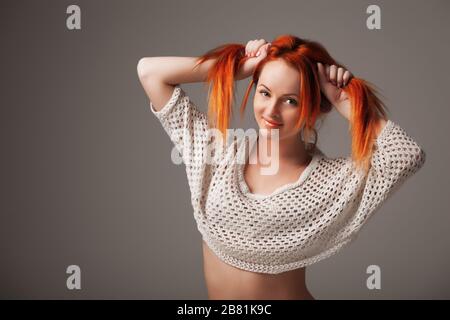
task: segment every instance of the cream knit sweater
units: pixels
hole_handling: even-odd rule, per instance
[[[178,84],[166,105],[157,113],[150,100],[150,109],[159,120],[175,146],[181,154],[186,170],[195,220],[203,239],[221,260],[235,267],[254,272],[275,274],[310,265],[332,255],[345,245],[355,239],[360,229],[387,198],[411,176],[421,168],[425,161],[425,152],[399,125],[389,120],[377,138],[369,172],[365,175],[353,168],[351,157],[328,158],[318,149],[314,154],[312,160],[295,183],[287,184],[277,189],[271,195],[255,194],[250,192],[243,175],[244,164],[254,143],[249,143],[249,138],[234,140],[215,162],[205,160],[205,154],[212,142],[206,114],[199,110]]]

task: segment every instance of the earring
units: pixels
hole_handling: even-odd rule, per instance
[[[317,142],[317,132],[315,128],[313,128],[311,129],[314,135],[314,140],[313,142],[309,141],[306,141],[304,131],[304,125],[303,128],[301,130],[300,138],[304,141],[306,150],[310,150],[314,149],[315,146]],[[308,135],[309,137],[309,134]]]

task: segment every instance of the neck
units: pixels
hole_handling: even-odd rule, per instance
[[[278,155],[278,162],[286,165],[301,166],[308,162],[310,158],[310,156],[306,148],[305,144],[298,135],[297,135],[280,140],[276,141],[269,138],[260,138],[260,136],[257,137],[257,147],[258,157],[265,154],[267,157],[271,158]],[[278,147],[273,145],[278,144]]]

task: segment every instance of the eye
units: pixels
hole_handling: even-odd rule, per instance
[[[264,93],[267,93],[268,95],[268,92],[263,90],[261,90],[260,92],[264,97]]]
[[[287,99],[288,100],[289,100],[293,101],[292,105],[297,105],[297,101],[294,99],[289,99],[291,98]]]
[[[286,100],[290,100],[294,102],[292,103],[288,103],[295,106],[297,105],[297,101],[294,99],[289,98]],[[260,90],[262,91],[258,91],[265,97],[267,97],[263,94],[270,94],[266,91],[264,90]]]

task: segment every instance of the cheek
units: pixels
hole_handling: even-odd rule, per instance
[[[264,104],[257,100],[254,100],[253,107],[253,108],[255,115],[257,114],[261,114],[263,112],[264,108]]]
[[[298,120],[300,116],[300,114],[299,110],[295,109],[297,110],[290,110],[283,114],[284,123],[286,128],[289,128],[289,130],[295,130],[296,125]]]

